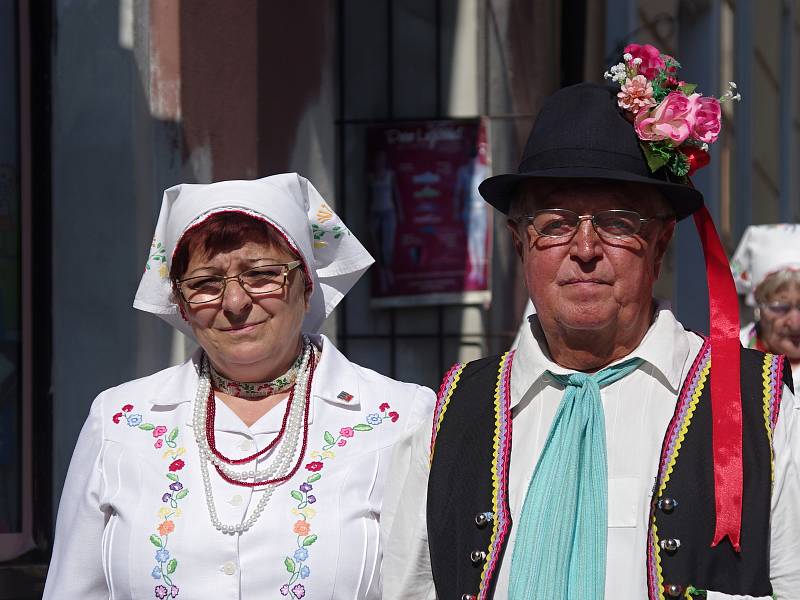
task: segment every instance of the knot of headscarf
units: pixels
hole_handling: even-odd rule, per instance
[[[526,494],[518,524],[518,529],[513,550],[509,592],[509,600],[537,599],[562,600],[577,598],[584,600],[599,600],[604,597],[606,564],[608,474],[605,427],[600,389],[622,378],[639,367],[643,360],[636,358],[606,368],[594,374],[576,373],[561,375],[550,373],[551,377],[566,388],[558,408]]]

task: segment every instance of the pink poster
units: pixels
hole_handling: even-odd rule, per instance
[[[371,249],[377,264],[371,269],[373,304],[379,306],[485,303],[490,302],[491,208],[478,193],[478,185],[491,174],[486,119],[473,120],[408,122],[369,127],[367,170],[369,196],[368,213],[371,236]]]

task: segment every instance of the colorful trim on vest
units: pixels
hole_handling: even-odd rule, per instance
[[[655,507],[658,500],[663,494],[679,454],[680,448],[690,425],[691,420],[708,377],[711,365],[710,341],[706,339],[686,379],[673,417],[669,426],[662,451],[658,474],[658,492],[653,496],[652,506]],[[661,564],[659,540],[655,519],[655,510],[651,508],[650,520],[651,524],[648,534],[648,595],[651,600],[664,598],[663,592],[664,586]]]
[[[455,363],[445,375],[440,386],[434,411],[430,446],[429,467],[432,463],[436,438],[448,406],[459,380],[465,365],[464,363]]]
[[[774,484],[774,468],[773,435],[778,418],[783,387],[783,371],[784,355],[765,354],[762,371],[763,391],[763,406],[765,425],[770,446],[771,478]]]
[[[502,548],[507,536],[510,524],[509,506],[507,497],[512,428],[510,383],[513,360],[515,351],[509,351],[501,357],[494,397],[495,411],[495,428],[493,444],[492,479],[492,490],[494,518],[492,522],[492,533],[479,587],[478,600],[488,599],[488,590],[498,565]]]

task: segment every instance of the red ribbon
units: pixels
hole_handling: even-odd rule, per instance
[[[703,206],[693,215],[703,248],[708,286],[712,367],[711,374],[712,437],[715,493],[716,521],[712,547],[717,545],[727,536],[736,552],[740,552],[740,542],[743,488],[742,423],[742,411],[740,385],[740,351],[739,332],[740,328],[738,300],[727,257],[707,208]]]

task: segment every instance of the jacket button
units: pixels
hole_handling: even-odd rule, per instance
[[[668,584],[664,587],[666,594],[670,597],[676,598],[681,595],[683,590],[682,586],[675,584]]]
[[[462,600],[476,600],[477,598],[477,596],[470,594],[462,594],[461,599]]]
[[[470,553],[470,558],[471,562],[475,565],[479,565],[485,560],[486,556],[486,552],[477,550],[475,550]]]
[[[678,501],[672,498],[666,497],[658,500],[658,506],[663,512],[668,513],[672,512],[678,505]]]
[[[475,522],[478,528],[484,528],[492,519],[494,515],[490,512],[484,512],[478,513],[475,517]]]
[[[676,552],[680,545],[680,540],[673,538],[668,538],[660,541],[661,548],[667,552]]]

